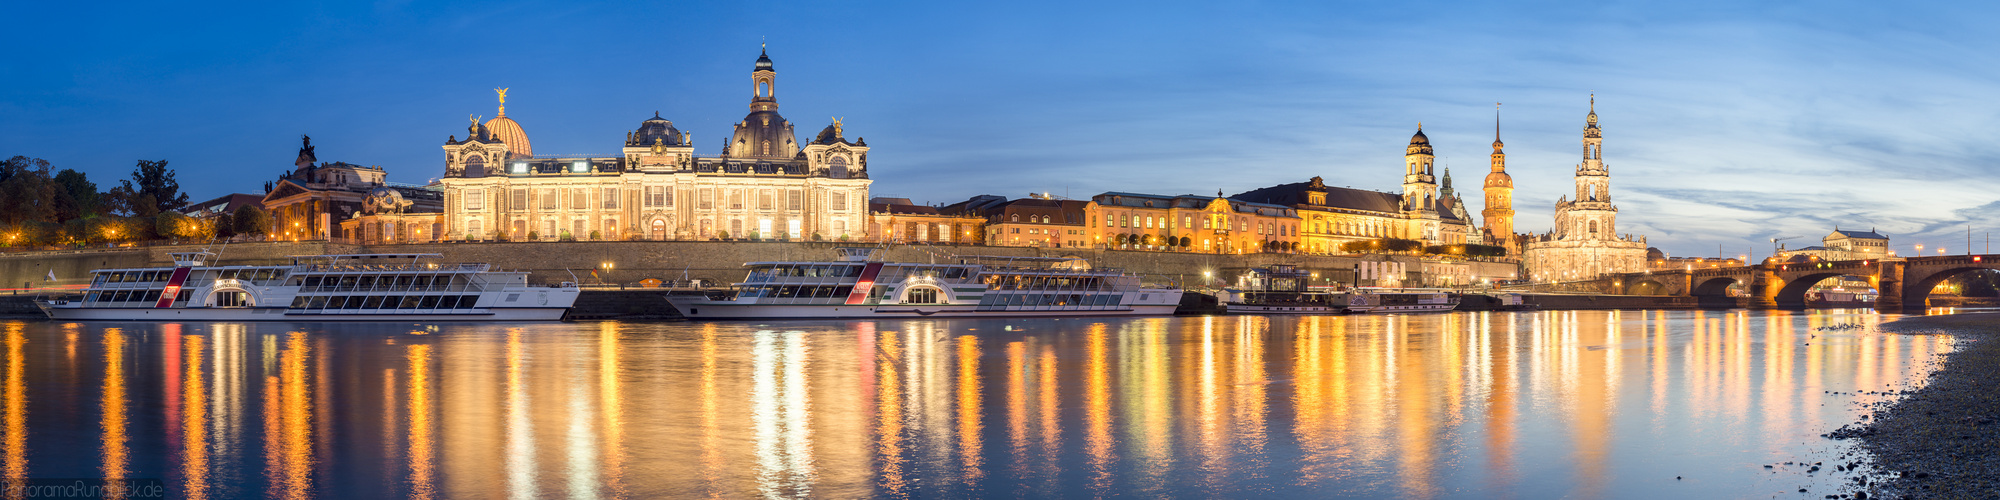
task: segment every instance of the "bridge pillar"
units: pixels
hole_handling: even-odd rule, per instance
[[[1904,311],[1904,295],[1903,285],[1906,262],[1885,260],[1879,262],[1878,279],[1877,285],[1878,295],[1875,308],[1878,313],[1886,312],[1895,313]],[[1918,304],[1918,309],[1922,309],[1923,304]]]
[[[1777,274],[1777,268],[1775,264],[1765,264],[1752,267],[1751,283],[1746,288],[1748,295],[1747,308],[1755,310],[1765,310],[1777,308],[1776,296],[1784,284]]]

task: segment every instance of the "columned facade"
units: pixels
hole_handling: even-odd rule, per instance
[[[690,136],[656,113],[626,135],[619,157],[532,156],[515,153],[516,143],[526,144],[525,134],[511,139],[475,122],[464,141],[454,137],[446,142],[446,239],[577,240],[759,239],[824,240],[867,238],[869,185],[866,141],[845,139],[842,125],[836,120],[803,148],[796,142],[791,124],[778,114],[774,92],[775,72],[767,55],[760,54],[753,73],[751,113],[738,124],[719,155],[697,155]]]

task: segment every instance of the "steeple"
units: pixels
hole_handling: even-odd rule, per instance
[[[1489,244],[1506,247],[1510,254],[1518,254],[1520,249],[1514,236],[1514,211],[1511,206],[1513,187],[1511,176],[1505,170],[1505,155],[1500,137],[1499,107],[1501,103],[1496,104],[1495,139],[1490,157],[1491,171],[1485,178],[1484,187],[1484,209],[1481,213],[1484,223],[1484,239]]]

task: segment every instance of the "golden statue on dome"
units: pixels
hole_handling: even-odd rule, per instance
[[[510,88],[496,88],[495,91],[498,95],[498,99],[500,104],[499,109],[499,116],[504,117],[504,105],[506,98],[506,94]]]

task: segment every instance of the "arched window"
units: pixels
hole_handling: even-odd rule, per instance
[[[847,163],[843,156],[834,156],[829,161],[829,176],[836,179],[842,179],[847,178],[848,174],[847,169]]]
[[[1594,237],[1598,232],[1598,222],[1593,220],[1588,222],[1588,232]]]
[[[482,156],[475,154],[467,157],[464,163],[465,168],[463,174],[466,177],[476,178],[486,176],[486,171],[485,162]]]

